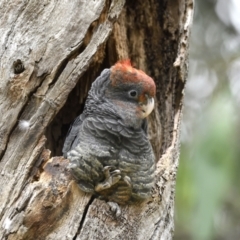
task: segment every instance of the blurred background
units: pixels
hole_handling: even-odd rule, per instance
[[[189,77],[185,93],[185,103],[182,127],[182,140],[179,170],[177,175],[175,221],[175,235],[174,240],[240,240],[240,113],[240,0],[195,0],[195,13],[191,36]]]

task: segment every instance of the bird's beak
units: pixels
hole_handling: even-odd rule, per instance
[[[154,98],[152,97],[147,97],[147,100],[145,104],[141,104],[141,116],[142,118],[146,118],[152,111],[154,107]]]

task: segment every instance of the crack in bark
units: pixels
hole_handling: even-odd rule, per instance
[[[74,237],[73,236],[73,240],[77,240],[76,239],[80,233],[82,229],[84,222],[86,218],[87,212],[88,214],[88,210],[95,198],[95,197],[96,196],[92,195],[89,201],[85,207],[83,212],[81,220],[77,231]]]
[[[54,86],[58,79],[61,74],[64,70],[67,65],[72,58],[75,58],[84,52],[88,45],[91,41],[94,34],[97,30],[95,26],[99,26],[102,22],[102,20],[107,14],[110,9],[110,1],[106,1],[102,11],[98,18],[98,19],[91,23],[86,32],[84,38],[80,41],[79,45],[68,54],[65,59],[63,59],[58,68],[52,81],[49,85],[49,89]]]
[[[170,233],[172,231],[173,233],[173,228],[174,226],[172,221],[170,221],[171,218],[169,212],[170,212],[172,207],[169,204],[168,209],[168,211],[166,211],[166,216],[165,214],[164,218],[160,218],[160,220],[155,223],[155,228],[153,232],[153,233],[149,239],[150,240],[152,240],[159,239],[160,235],[161,234],[169,228],[172,229],[168,232]],[[169,238],[164,238],[164,240],[171,239]]]

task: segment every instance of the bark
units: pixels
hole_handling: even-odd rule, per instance
[[[9,0],[0,2],[1,45],[0,54],[0,168],[0,234],[3,239],[82,239],[172,239],[174,224],[174,200],[175,182],[179,156],[179,134],[184,86],[186,81],[188,60],[189,31],[192,19],[193,7],[192,0],[169,1],[165,0],[135,1],[113,0],[34,1]],[[149,133],[157,159],[156,182],[151,199],[141,204],[122,207],[122,215],[116,219],[106,203],[88,194],[81,192],[68,171],[68,161],[61,156],[61,150],[68,126],[82,110],[91,83],[104,68],[109,67],[118,60],[130,57],[135,67],[142,69],[154,79],[157,85],[156,108],[150,117]]]

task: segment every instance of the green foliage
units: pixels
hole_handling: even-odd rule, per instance
[[[239,144],[240,140],[240,116],[239,112],[240,98],[240,83],[239,79],[240,59],[240,39],[239,16],[240,6],[237,0],[224,1],[220,0],[195,0],[195,17],[192,29],[192,38],[190,46],[190,69],[186,92],[182,135],[183,139],[176,189],[176,209],[175,213],[176,223],[175,240],[208,240],[213,239],[220,240],[240,240],[240,233],[239,229],[240,223],[240,176],[239,172],[240,166],[239,158],[240,154]]]
[[[204,116],[198,123],[194,133],[194,139],[191,143],[191,149],[185,145],[182,149],[180,160],[180,166],[177,178],[176,203],[176,208],[177,220],[181,219],[181,223],[187,227],[187,231],[191,233],[193,239],[205,240],[212,239],[215,234],[216,225],[214,223],[215,218],[220,210],[230,187],[234,180],[235,160],[236,155],[233,147],[235,139],[233,137],[234,126],[236,125],[234,119],[234,107],[229,97],[222,93],[218,96],[214,98],[208,108],[202,113]]]

